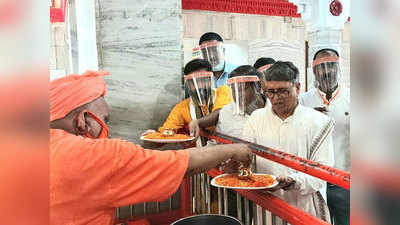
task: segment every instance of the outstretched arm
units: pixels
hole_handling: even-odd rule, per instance
[[[229,144],[225,145],[220,145],[198,148],[193,148],[189,149],[189,164],[186,173],[187,176],[207,171],[210,169],[214,168],[221,163],[229,159],[242,164],[246,167],[250,165],[252,158],[252,153],[248,146],[244,144]]]
[[[219,113],[220,109],[217,110],[202,118],[196,120],[192,120],[189,125],[190,135],[195,137],[198,138],[200,134],[200,128],[207,128],[213,126],[214,126],[217,124],[219,117]]]

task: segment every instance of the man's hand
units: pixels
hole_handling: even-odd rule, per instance
[[[197,120],[192,120],[189,124],[189,128],[190,136],[195,137],[195,139],[196,141],[200,134],[200,128]]]
[[[278,185],[272,188],[266,189],[266,191],[274,192],[280,189],[282,189],[286,191],[292,189],[294,185],[295,181],[293,178],[286,176],[280,176],[275,179],[279,182]]]
[[[250,164],[253,157],[253,154],[247,145],[243,144],[226,144],[224,145],[220,145],[210,146],[198,148],[193,148],[189,149],[189,163],[186,175],[191,175],[207,171],[212,168],[214,168],[219,165],[223,162],[228,160],[235,161],[240,165],[248,167]]]
[[[240,163],[236,161],[232,160],[227,160],[229,161],[224,162],[222,166],[221,167],[222,172],[225,173],[237,173],[240,166]]]
[[[244,167],[249,167],[253,158],[253,154],[250,148],[245,144],[233,144],[229,146],[232,148],[232,152],[233,154],[231,159],[241,163]]]

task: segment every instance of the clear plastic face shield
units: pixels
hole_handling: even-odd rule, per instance
[[[229,78],[227,82],[228,85],[231,89],[234,102],[235,105],[234,110],[234,115],[241,115],[239,116],[249,115],[255,110],[264,106],[265,102],[260,93],[260,89],[259,78],[256,76],[239,76],[237,77]]]
[[[258,68],[257,71],[264,75],[265,73],[273,64],[267,64],[263,66]]]
[[[195,72],[185,76],[184,78],[187,86],[189,90],[189,93],[194,103],[199,106],[203,108],[209,106],[212,100],[213,79],[213,73],[211,72],[201,71],[203,72]]]
[[[325,93],[330,93],[334,92],[338,84],[339,79],[341,74],[340,71],[339,58],[336,56],[327,56],[329,57],[325,57],[319,58],[313,61],[313,70],[315,77],[315,84],[318,89]]]
[[[265,77],[266,71],[274,64],[267,64],[263,66],[258,68],[257,70],[261,75],[262,73],[262,77]],[[263,91],[266,88],[262,87],[265,85],[264,84],[263,82],[260,82],[261,86],[261,93],[264,94]]]
[[[210,62],[213,71],[222,71],[224,68],[225,63],[224,54],[224,47],[222,42],[216,41],[209,41],[202,43],[200,46],[201,53],[203,58],[204,59]]]

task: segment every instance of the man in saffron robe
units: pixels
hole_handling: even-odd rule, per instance
[[[110,225],[114,223],[114,211],[117,207],[144,202],[165,200],[177,190],[184,176],[190,175],[206,171],[229,159],[249,165],[251,158],[251,153],[246,145],[224,145],[175,151],[156,151],[144,149],[140,146],[120,139],[108,139],[108,128],[106,124],[109,119],[108,107],[104,97],[106,93],[106,84],[102,77],[107,73],[89,71],[82,75],[70,75],[50,82],[50,212],[50,218],[51,224],[60,225],[67,224],[81,225],[85,224]]]

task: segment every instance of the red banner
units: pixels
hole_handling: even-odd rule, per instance
[[[50,9],[50,22],[52,23],[61,22],[65,22],[66,6],[66,0],[52,0],[52,5]]]
[[[254,14],[274,16],[279,16],[300,17],[301,15],[297,13],[297,6],[291,3],[286,0],[182,0],[182,9],[189,10],[202,10],[222,12],[238,13],[249,14]]]

